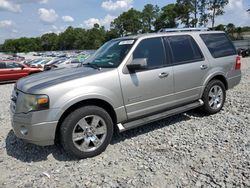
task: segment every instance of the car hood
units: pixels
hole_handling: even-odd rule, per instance
[[[93,75],[98,74],[112,70],[110,69],[94,69],[90,67],[78,67],[76,68],[69,68],[55,69],[50,71],[39,73],[23,78],[18,81],[16,86],[18,90],[19,90],[26,93],[35,93],[40,90],[52,86],[73,80]]]

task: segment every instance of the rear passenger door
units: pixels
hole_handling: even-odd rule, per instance
[[[174,89],[175,95],[176,105],[191,102],[200,98],[200,95],[202,90],[202,86],[204,78],[207,73],[209,66],[208,62],[205,59],[198,45],[191,35],[177,35],[173,36],[169,36],[165,38],[166,44],[169,47],[171,56],[171,62],[173,67],[174,77]]]

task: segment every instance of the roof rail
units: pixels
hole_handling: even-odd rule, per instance
[[[158,33],[165,32],[186,32],[201,31],[209,31],[209,28],[163,28],[159,30]]]

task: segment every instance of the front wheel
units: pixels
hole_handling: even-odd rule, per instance
[[[66,152],[78,158],[87,158],[96,156],[103,152],[109,144],[111,140],[113,133],[113,123],[111,118],[107,112],[103,109],[99,107],[95,106],[85,106],[76,110],[70,114],[66,118],[63,122],[60,128],[60,135],[61,143]]]
[[[214,114],[219,112],[222,108],[224,105],[224,104],[226,97],[226,92],[225,85],[219,80],[213,80],[209,82],[204,91],[202,99],[204,103],[203,109],[206,113],[210,114]]]

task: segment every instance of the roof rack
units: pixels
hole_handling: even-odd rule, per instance
[[[209,31],[209,28],[163,28],[159,30],[158,33],[165,32],[186,32],[201,31]]]

